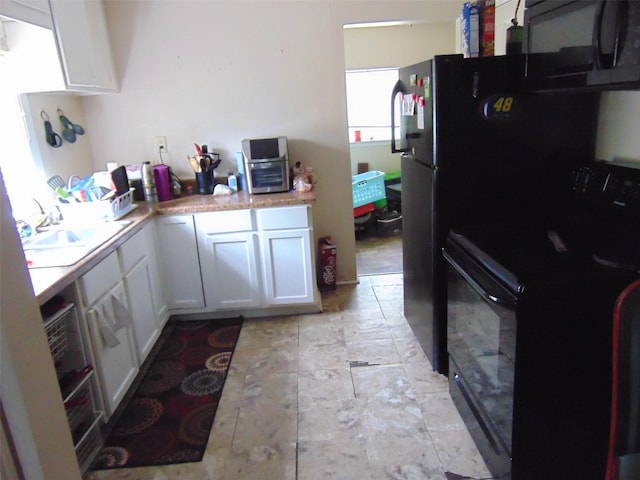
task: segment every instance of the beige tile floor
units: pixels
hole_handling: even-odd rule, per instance
[[[333,480],[444,480],[448,478],[486,478],[490,476],[449,396],[446,378],[434,372],[402,314],[402,275],[359,276],[359,285],[344,286],[323,295],[324,312],[320,314],[245,320],[231,365],[203,462],[167,466],[95,472],[87,476],[93,480],[133,479],[148,480],[180,479]]]

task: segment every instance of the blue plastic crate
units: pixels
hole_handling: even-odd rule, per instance
[[[384,181],[384,172],[378,171],[371,171],[353,176],[352,182],[353,196],[353,207],[355,208],[365,204],[381,200],[386,198],[386,193]]]

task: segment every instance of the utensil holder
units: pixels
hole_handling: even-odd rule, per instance
[[[214,188],[212,177],[212,172],[205,171],[203,172],[195,172],[196,180],[196,188],[198,193],[204,195],[213,193],[213,186]]]

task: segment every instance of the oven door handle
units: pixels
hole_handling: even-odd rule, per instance
[[[498,294],[490,292],[477,281],[473,278],[443,249],[443,254],[445,258],[451,265],[471,286],[486,302],[495,304],[513,310],[516,308],[516,298],[506,298],[502,297]]]
[[[250,165],[254,164],[275,163],[280,163],[285,161],[286,159],[283,157],[277,157],[275,158],[268,158],[256,159],[252,159],[247,162],[246,163]]]

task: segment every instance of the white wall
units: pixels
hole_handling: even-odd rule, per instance
[[[347,131],[344,77],[345,63],[343,24],[395,20],[427,20],[437,22],[455,18],[460,10],[460,2],[452,1],[267,1],[106,1],[105,7],[117,71],[121,81],[120,94],[82,98],[87,127],[91,135],[91,148],[96,168],[103,168],[105,159],[131,164],[157,159],[154,149],[154,136],[167,136],[168,152],[166,160],[180,176],[193,176],[185,157],[194,153],[193,143],[198,142],[223,155],[222,173],[235,165],[235,155],[243,138],[267,135],[288,135],[291,159],[302,161],[313,168],[318,178],[316,203],[314,209],[317,236],[331,235],[338,246],[338,282],[356,281],[355,244],[352,209],[350,155]]]
[[[70,143],[63,139],[62,147],[54,148],[46,143],[44,125],[40,114],[43,110],[48,114],[54,131],[62,137],[63,128],[57,111],[59,108],[71,122],[84,127],[85,120],[80,97],[67,95],[27,94],[22,96],[22,102],[26,112],[30,112],[29,118],[34,122],[29,125],[31,150],[39,156],[36,163],[47,179],[56,174],[61,176],[65,181],[72,175],[83,177],[89,175],[95,170],[94,163],[102,163],[102,169],[105,170],[104,155],[98,155],[94,158],[90,145],[90,132],[86,131],[84,135],[76,135],[76,142]]]

